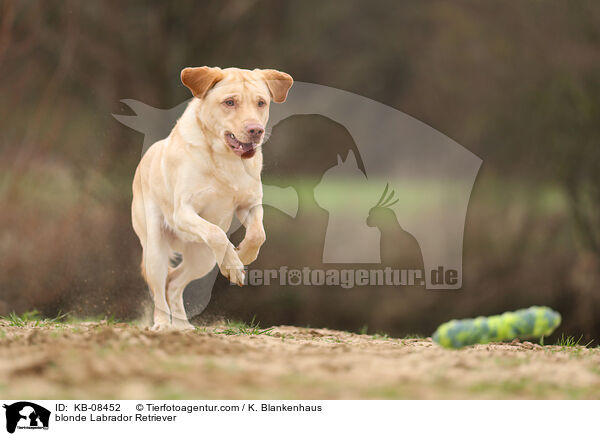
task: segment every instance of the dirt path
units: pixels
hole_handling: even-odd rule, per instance
[[[209,326],[195,332],[183,333],[177,332],[155,333],[127,324],[85,323],[19,327],[0,320],[0,397],[15,399],[38,398],[134,398],[281,399],[398,398],[411,399],[466,398],[600,398],[600,349],[545,347],[528,343],[483,345],[459,351],[444,350],[427,339],[391,339],[323,329],[312,329],[284,326],[274,328],[269,335],[232,335],[216,334],[223,326]]]

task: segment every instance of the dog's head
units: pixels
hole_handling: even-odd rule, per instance
[[[293,83],[292,77],[286,73],[269,69],[265,70],[257,69],[251,71],[234,68],[225,69],[206,67],[196,68],[185,68],[181,73],[181,79],[184,85],[190,89],[193,95],[201,101],[196,110],[196,118],[201,128],[212,136],[211,146],[216,147],[215,151],[233,153],[242,158],[251,158],[265,139],[265,129],[269,116],[270,101],[278,103],[284,102]]]

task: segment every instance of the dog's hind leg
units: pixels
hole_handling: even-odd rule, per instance
[[[192,281],[203,277],[213,269],[216,263],[216,260],[212,251],[206,244],[202,243],[189,242],[185,244],[181,251],[182,257],[182,262],[169,273],[167,289],[167,302],[171,311],[173,327],[181,330],[190,329],[194,328],[188,321],[183,302],[183,293],[187,285]]]

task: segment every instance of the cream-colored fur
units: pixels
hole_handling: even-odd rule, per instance
[[[152,145],[140,161],[133,182],[132,223],[143,249],[142,271],[153,296],[155,306],[153,331],[171,327],[179,329],[193,328],[187,319],[183,304],[183,292],[188,283],[209,273],[217,262],[222,274],[232,282],[242,286],[244,279],[244,266],[255,260],[265,239],[263,223],[261,171],[262,167],[262,144],[271,101],[283,102],[293,82],[289,75],[273,70],[249,70],[200,67],[183,69],[182,81],[195,96],[167,138]],[[235,213],[247,231],[239,247],[235,248],[226,235]],[[175,251],[182,254],[182,262],[175,268],[169,267],[169,260]]]

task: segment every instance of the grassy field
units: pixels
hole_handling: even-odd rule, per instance
[[[556,345],[541,345],[529,342],[481,345],[460,350],[445,350],[426,338],[391,338],[384,334],[369,335],[330,330],[283,326],[264,328],[255,323],[223,322],[199,327],[193,332],[151,332],[135,323],[120,323],[110,319],[98,321],[65,321],[65,317],[42,319],[35,312],[21,316],[11,315],[0,320],[0,398],[134,399],[139,398],[183,399],[270,399],[472,399],[479,398],[548,399],[600,399],[600,349],[580,344],[576,338],[562,337]]]

